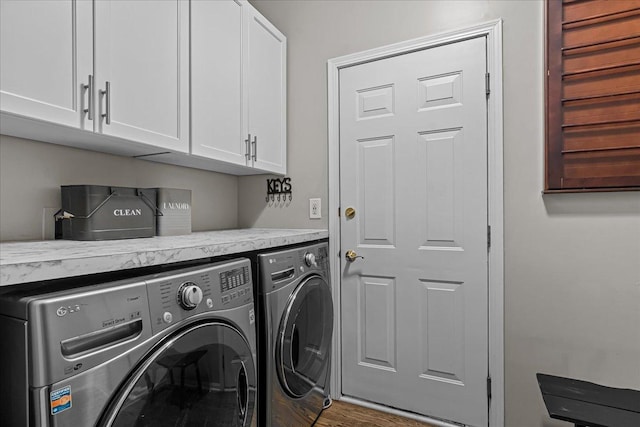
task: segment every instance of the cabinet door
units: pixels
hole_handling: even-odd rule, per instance
[[[166,150],[188,152],[189,138],[188,113],[188,57],[189,51],[188,36],[188,2],[179,0],[140,0],[122,1],[96,1],[95,25],[96,49],[96,79],[99,117],[97,131],[101,133],[147,144],[158,147],[160,151]]]
[[[252,7],[247,6],[247,22],[248,30],[246,71],[248,87],[248,111],[249,129],[252,139],[258,137],[252,147],[253,167],[267,171],[282,174],[286,174],[286,38],[270,23]]]
[[[0,1],[0,107],[2,111],[83,129],[93,130],[93,122],[89,120],[83,109],[88,108],[88,92],[83,85],[88,85],[88,76],[93,73],[93,23],[92,2],[80,1],[4,1]]]
[[[249,164],[246,141],[248,131],[242,100],[242,53],[243,9],[247,3],[231,0],[222,1],[194,1],[190,2],[191,34],[191,153],[201,156],[241,165]]]

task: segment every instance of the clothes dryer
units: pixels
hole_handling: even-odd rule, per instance
[[[333,322],[333,305],[329,280],[328,243],[316,244],[262,254],[258,255],[259,281],[258,288],[259,318],[265,338],[260,347],[259,357],[260,361],[260,413],[261,425],[283,427],[287,426],[298,427],[313,424],[321,412],[329,394],[328,390]]]
[[[241,427],[257,425],[256,402],[256,366],[255,321],[250,263],[246,258],[220,263],[209,263],[168,272],[85,286],[82,279],[57,284],[54,292],[46,283],[33,287],[21,287],[0,297],[0,331],[10,352],[3,352],[0,359],[5,370],[0,387],[13,392],[4,403],[3,423],[13,426],[128,426],[207,426]]]

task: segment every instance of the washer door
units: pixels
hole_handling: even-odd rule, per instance
[[[211,322],[194,325],[181,331],[153,351],[123,385],[98,425],[130,427],[187,426],[249,426],[255,414],[256,376],[251,349],[244,337],[236,328],[223,323]]]
[[[282,317],[277,337],[276,348],[276,369],[282,386],[289,395],[296,398],[303,397],[315,387],[324,387],[329,364],[333,321],[333,307],[330,287],[324,279],[316,274],[305,279],[296,288],[289,298]]]

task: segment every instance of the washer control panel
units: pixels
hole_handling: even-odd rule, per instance
[[[318,265],[316,260],[316,256],[314,253],[310,252],[306,252],[304,256],[304,260],[305,264],[309,267],[316,267],[317,269]]]
[[[246,298],[246,295],[252,293],[252,288],[250,266],[243,266],[241,267],[220,272],[220,285],[221,301],[225,308],[233,301],[237,299],[242,299]]]
[[[174,271],[169,274],[159,274],[146,281],[148,294],[152,328],[154,334],[189,317],[203,313],[229,309],[248,304],[253,302],[251,271],[249,259],[238,259],[236,260],[202,265]]]

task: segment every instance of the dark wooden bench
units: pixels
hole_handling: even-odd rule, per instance
[[[640,427],[640,391],[608,387],[584,381],[538,373],[537,378],[544,402],[550,417],[574,423],[576,427]]]

